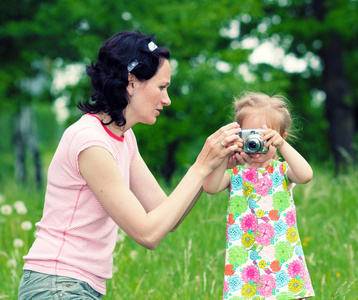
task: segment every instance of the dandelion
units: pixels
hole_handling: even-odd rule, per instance
[[[132,260],[136,260],[138,253],[138,252],[134,250],[130,252],[130,255],[129,255]]]
[[[124,242],[125,238],[125,235],[121,233],[118,233],[116,241],[118,242],[116,243],[120,243]]]
[[[15,248],[19,248],[24,246],[24,243],[22,239],[17,239],[19,238],[15,239],[14,240],[13,244]]]
[[[29,221],[24,221],[21,223],[21,227],[24,231],[28,231],[32,229],[32,223]]]
[[[16,268],[17,265],[16,260],[17,259],[11,258],[13,259],[9,259],[7,263],[7,266],[11,268]]]
[[[18,200],[20,201],[16,201],[13,206],[14,206],[14,207],[18,214],[19,214],[23,215],[27,213],[27,209],[24,203],[25,202]]]
[[[1,208],[1,213],[4,215],[10,215],[12,212],[12,208],[11,206],[6,204],[7,205],[2,205]]]
[[[336,277],[340,277],[342,275],[340,273],[336,273]]]

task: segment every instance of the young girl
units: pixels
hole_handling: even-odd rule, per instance
[[[249,163],[226,170],[232,163],[234,158],[228,158],[204,181],[204,190],[210,194],[215,194],[227,188],[231,189],[227,217],[227,241],[225,265],[225,275],[223,299],[239,300],[244,299],[301,299],[313,297],[314,293],[305,260],[296,222],[295,209],[292,192],[295,183],[303,184],[309,182],[313,175],[311,167],[303,157],[286,141],[291,123],[291,117],[285,103],[280,96],[271,97],[260,93],[248,93],[242,98],[235,101],[236,112],[235,118],[242,129],[264,129],[261,142],[265,144],[264,148],[269,150],[264,153],[250,153]],[[279,150],[285,161],[278,161],[276,151]]]

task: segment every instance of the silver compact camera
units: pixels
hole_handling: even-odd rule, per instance
[[[242,129],[238,134],[243,140],[243,152],[248,153],[264,153],[268,152],[269,148],[265,149],[264,148],[264,144],[265,146],[266,142],[267,141],[261,142],[263,131],[264,133],[265,129]]]

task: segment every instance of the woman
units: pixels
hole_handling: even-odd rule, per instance
[[[58,299],[65,295],[71,299],[71,294],[76,299],[99,299],[106,293],[105,280],[112,277],[112,253],[115,246],[118,226],[139,244],[149,249],[155,249],[160,242],[187,214],[199,196],[205,179],[227,156],[231,156],[242,145],[238,136],[239,127],[237,123],[226,125],[209,137],[195,162],[169,197],[162,190],[139,154],[135,137],[131,128],[137,123],[154,124],[165,106],[169,106],[171,102],[167,92],[171,75],[168,50],[155,45],[153,36],[148,36],[135,32],[120,32],[104,42],[100,48],[97,61],[86,68],[94,90],[91,101],[79,104],[79,108],[86,113],[80,119],[65,131],[48,170],[48,181],[43,216],[40,222],[36,224],[38,231],[35,242],[25,257],[24,274],[20,284],[19,299]],[[241,163],[244,159],[236,155],[235,161]]]

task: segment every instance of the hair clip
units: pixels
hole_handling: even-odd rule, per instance
[[[138,65],[138,61],[136,60],[132,61],[129,65],[128,63],[127,69],[129,73]]]
[[[129,73],[138,65],[138,61],[136,59],[133,61],[129,64],[128,63],[127,70]],[[152,52],[157,48],[158,48],[156,44],[152,41],[148,44],[149,51],[150,50]]]
[[[152,41],[148,44],[148,46],[149,50],[153,52],[156,48],[158,48],[156,44]]]

